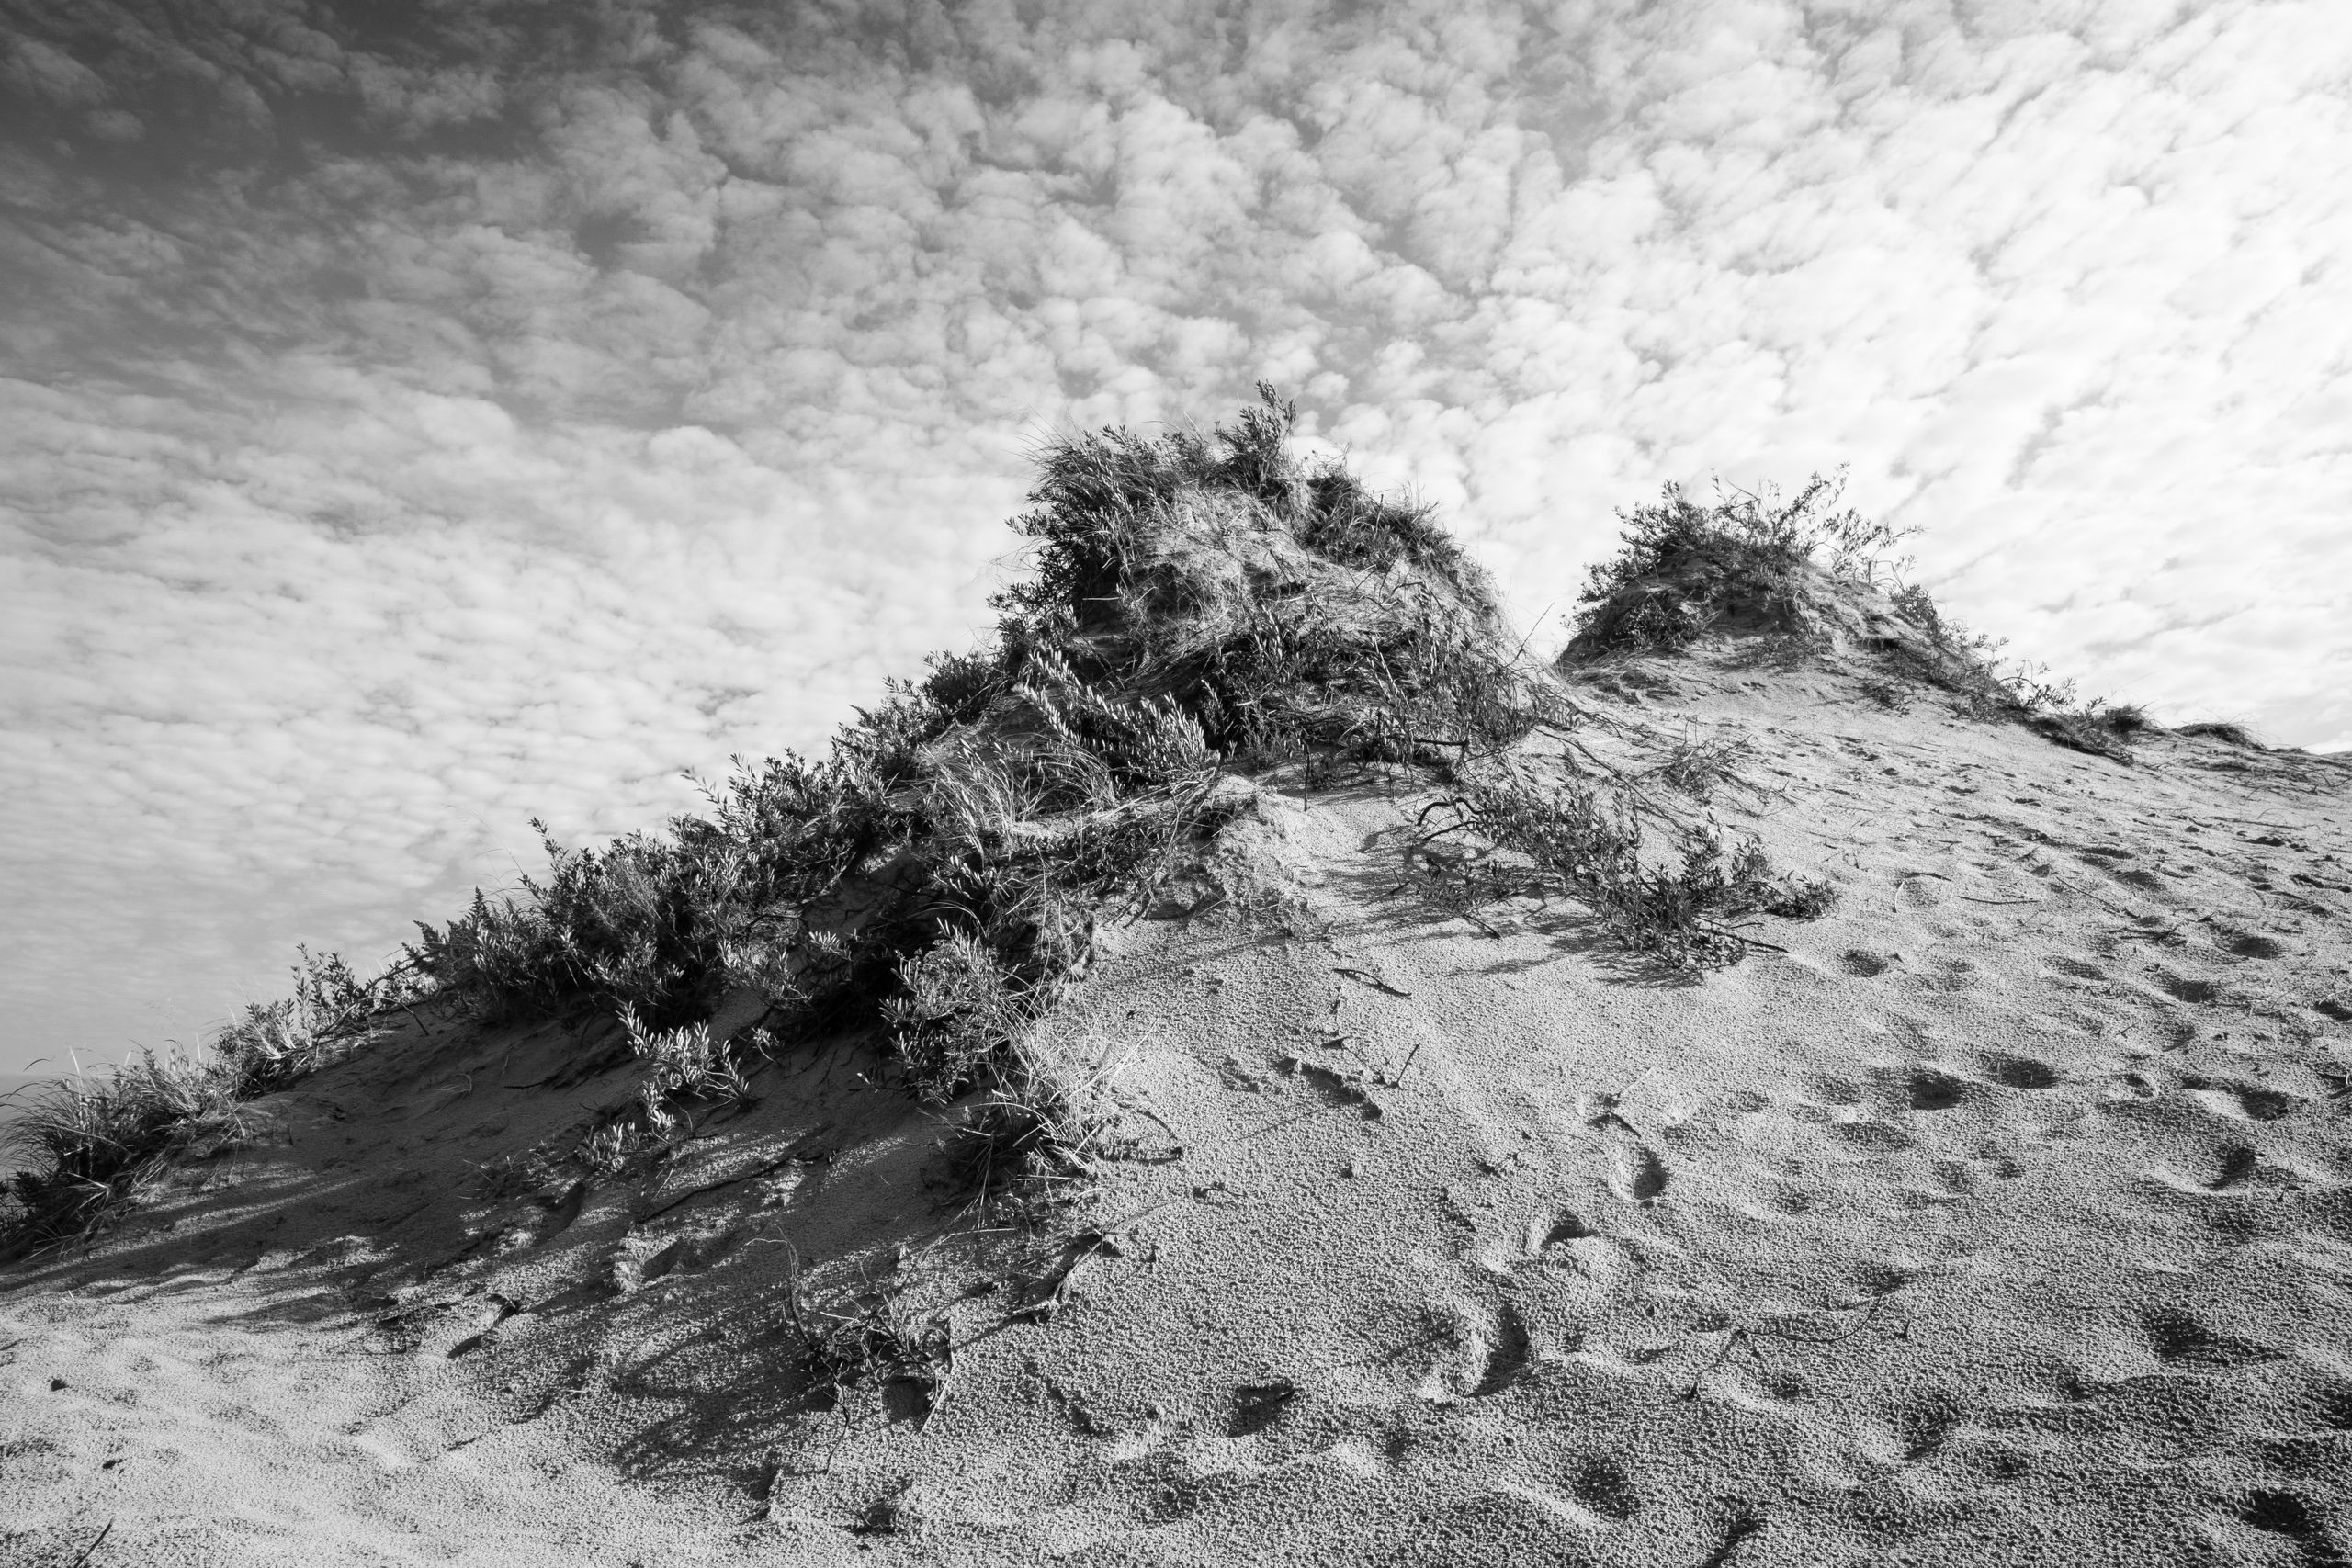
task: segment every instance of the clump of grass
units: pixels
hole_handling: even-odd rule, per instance
[[[2064,746],[2130,765],[2134,761],[2129,745],[2153,728],[2143,709],[2134,705],[2110,705],[2096,700],[2079,706],[2062,706],[2030,716],[2028,722],[2030,728]]]
[[[2211,739],[2232,746],[2256,750],[2268,750],[2246,726],[2232,721],[2201,721],[2181,726],[2176,733],[2185,737]]]
[[[1577,779],[1544,786],[1514,771],[1442,801],[1424,812],[1424,844],[1444,835],[1465,831],[1525,863],[1517,873],[1483,863],[1476,873],[1459,870],[1464,900],[1531,893],[1561,893],[1585,905],[1617,944],[1681,970],[1736,963],[1754,942],[1741,929],[1748,917],[1761,912],[1808,919],[1826,911],[1836,897],[1829,884],[1779,875],[1754,839],[1729,840],[1711,824],[1673,828],[1665,856],[1650,853],[1637,812],[1626,798]]]
[[[243,1102],[278,1089],[353,1053],[376,1034],[379,1016],[415,996],[414,979],[401,967],[363,982],[337,953],[317,958],[303,949],[289,998],[252,1005],[209,1038],[209,1050],[198,1054],[141,1052],[122,1066],[39,1086],[28,1096],[18,1120],[0,1134],[0,1146],[33,1160],[0,1188],[0,1258],[17,1258],[65,1244],[91,1232],[134,1202],[177,1157],[232,1144],[244,1134]]]
[[[33,1156],[42,1168],[21,1168],[7,1183],[11,1212],[0,1217],[0,1258],[14,1259],[69,1241],[96,1228],[133,1202],[177,1156],[192,1149],[220,1145],[242,1136],[245,1123],[230,1077],[215,1063],[179,1054],[141,1053],[118,1069],[42,1086],[28,1098],[18,1120],[0,1135],[15,1154]]]
[[[2000,657],[2001,643],[1971,632],[1944,615],[1926,588],[1911,583],[1891,595],[1894,607],[1922,637],[1919,648],[1893,643],[1885,651],[1901,672],[1954,695],[1970,717],[2017,721],[2056,743],[2129,765],[2134,761],[2130,744],[2157,728],[2142,706],[2078,700],[2073,682],[2051,682],[2043,666],[2009,664]]]
[[[948,1324],[941,1317],[920,1319],[908,1312],[896,1290],[873,1290],[836,1309],[820,1305],[796,1253],[789,1256],[782,1328],[792,1355],[793,1368],[818,1396],[819,1408],[834,1408],[854,1390],[869,1389],[879,1394],[894,1384],[913,1395],[920,1412],[926,1414],[935,1406],[953,1371],[953,1346]]]
[[[1720,622],[1736,616],[1778,633],[1804,634],[1811,629],[1804,581],[1812,571],[1869,583],[1908,532],[1837,508],[1845,485],[1843,469],[1834,479],[1815,475],[1795,496],[1783,502],[1776,491],[1720,492],[1714,505],[1702,505],[1677,485],[1667,485],[1661,501],[1618,513],[1623,528],[1618,554],[1591,568],[1563,660],[1574,663],[1615,651],[1680,652]]]
[[[1087,1196],[1098,1187],[1102,1159],[1133,1154],[1133,1143],[1112,1138],[1118,1115],[1109,1094],[1114,1062],[1107,1050],[1090,1064],[1024,1040],[1015,1047],[1013,1066],[980,1101],[969,1107],[946,1141],[948,1188],[967,1196],[975,1211],[1032,1225]]]
[[[1676,746],[1667,758],[1642,775],[1654,778],[1682,794],[1702,803],[1712,799],[1716,785],[1736,779],[1738,763],[1753,752],[1752,745],[1743,738],[1735,737],[1689,740]]]

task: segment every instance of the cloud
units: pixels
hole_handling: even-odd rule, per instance
[[[1787,483],[1850,462],[1856,504],[1924,531],[1917,570],[1961,615],[2098,691],[2314,742],[2346,733],[2352,382],[2352,141],[2340,92],[2352,46],[2325,4],[1703,0],[1570,6],[377,6],[84,0],[16,10],[6,40],[0,262],[17,285],[0,314],[0,761],[14,953],[2,994],[30,1046],[187,1033],[270,979],[296,939],[385,951],[401,924],[529,863],[534,811],[571,836],[646,825],[689,800],[675,770],[819,740],[888,674],[981,635],[1027,448],[1055,426],[1218,416],[1266,376],[1301,394],[1311,438],[1436,502],[1508,582],[1523,621],[1557,616],[1626,507],[1669,480]]]

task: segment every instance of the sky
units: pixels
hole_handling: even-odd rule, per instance
[[[244,1002],[278,994],[298,942],[380,964],[411,929],[538,866],[535,815],[569,842],[660,823],[731,756],[815,747],[888,676],[986,637],[1034,452],[1057,431],[1227,417],[1266,378],[1298,399],[1303,439],[1430,503],[1501,579],[1514,616],[1546,651],[1616,519],[1670,482],[1782,486],[1849,464],[1849,503],[1919,534],[1912,578],[2013,652],[2165,719],[2237,718],[2281,744],[2352,746],[2352,42],[2340,0],[1561,0],[1561,4],[839,0],[741,6],[679,0],[0,0],[0,1071],[196,1042]]]

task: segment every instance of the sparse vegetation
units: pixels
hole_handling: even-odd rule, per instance
[[[1824,578],[1868,590],[1888,586],[1888,603],[1917,637],[1873,637],[1868,639],[1896,674],[1945,690],[1973,716],[2018,721],[2060,744],[2130,764],[2132,741],[2154,727],[2138,706],[2078,703],[2071,683],[2049,684],[2040,668],[2005,664],[1998,644],[1948,619],[1925,587],[1899,581],[1905,564],[1891,554],[1910,533],[1838,509],[1843,471],[1837,479],[1815,475],[1793,499],[1739,491],[1703,506],[1670,484],[1660,502],[1619,514],[1624,529],[1618,554],[1592,569],[1562,662],[1573,665],[1616,652],[1682,652],[1711,628],[1739,626],[1804,642],[1819,639],[1825,621],[1818,585]],[[1900,712],[1908,701],[1897,681],[1873,676],[1863,682],[1861,694],[1881,707]]]
[[[1731,841],[1711,825],[1676,829],[1667,856],[1645,855],[1645,834],[1629,801],[1575,779],[1545,787],[1514,771],[1436,804],[1425,815],[1424,844],[1455,832],[1467,832],[1515,858],[1510,863],[1453,861],[1447,869],[1463,907],[1516,895],[1562,893],[1585,905],[1617,944],[1680,969],[1735,963],[1753,942],[1740,929],[1747,917],[1764,912],[1792,919],[1815,919],[1834,904],[1835,891],[1825,882],[1790,878],[1774,873],[1760,845],[1751,839]]]
[[[207,1054],[141,1052],[126,1065],[40,1086],[28,1096],[19,1120],[0,1134],[0,1145],[36,1158],[41,1168],[20,1168],[1,1190],[9,1201],[0,1215],[0,1258],[18,1257],[74,1239],[99,1224],[146,1189],[176,1157],[227,1146],[244,1134],[241,1102],[278,1089],[357,1049],[376,1032],[377,1018],[413,996],[413,976],[401,968],[362,982],[339,955],[314,956],[302,951],[290,998],[251,1006],[211,1037]]]
[[[1794,497],[1784,502],[1769,487],[1760,494],[1737,491],[1702,506],[1676,485],[1667,485],[1661,501],[1618,513],[1623,528],[1618,554],[1591,568],[1565,659],[1579,661],[1614,651],[1679,652],[1717,624],[1732,619],[1781,634],[1804,635],[1811,629],[1800,578],[1810,570],[1869,583],[1907,532],[1864,520],[1855,510],[1836,510],[1844,487],[1843,470],[1834,479],[1815,475]]]
[[[1944,615],[1925,587],[1908,584],[1892,596],[1894,606],[1922,636],[1925,646],[1916,649],[1896,642],[1883,651],[1899,672],[1955,695],[1970,717],[2018,721],[2059,744],[2129,765],[2134,761],[2129,744],[2156,728],[2139,705],[2078,701],[2072,682],[2049,682],[2041,667],[2007,664],[2000,657],[2000,643],[1968,631]]]
[[[2232,721],[2206,721],[2182,725],[2176,733],[2185,737],[2211,739],[2232,746],[2256,750],[2263,750],[2267,749],[2246,726]]]
[[[937,1402],[953,1369],[953,1348],[946,1322],[941,1318],[918,1319],[905,1309],[896,1290],[871,1289],[839,1311],[820,1304],[795,1254],[791,1258],[785,1296],[783,1332],[793,1351],[794,1365],[824,1409],[835,1406],[853,1390],[866,1388],[882,1394],[894,1383],[913,1396],[920,1413],[927,1413]]]

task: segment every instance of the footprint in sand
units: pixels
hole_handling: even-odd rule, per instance
[[[2221,989],[2213,981],[2178,975],[2162,969],[2155,971],[2155,986],[2180,1001],[2199,1004],[2211,1003],[2218,998]]]
[[[1472,1397],[1486,1398],[1504,1392],[1521,1376],[1532,1356],[1532,1342],[1526,1325],[1515,1307],[1507,1303],[1499,1309],[1479,1382],[1471,1391]]]
[[[1910,1109],[1920,1111],[1939,1111],[1951,1109],[1960,1104],[1965,1096],[1968,1088],[1962,1080],[1935,1068],[1920,1067],[1911,1072],[1907,1083],[1907,1099]]]
[[[1564,1212],[1544,1233],[1539,1251],[1566,1242],[1591,1237],[1597,1234],[1574,1212]]]
[[[1570,1481],[1570,1491],[1579,1503],[1606,1518],[1620,1522],[1630,1519],[1640,1509],[1640,1499],[1626,1471],[1616,1460],[1597,1454],[1585,1460],[1576,1470]]]
[[[1869,1153],[1883,1154],[1902,1152],[1917,1146],[1917,1141],[1899,1128],[1882,1122],[1863,1121],[1834,1123],[1827,1129],[1831,1135],[1849,1147]]]
[[[2282,1353],[2265,1346],[2212,1331],[2189,1313],[2175,1308],[2156,1308],[2143,1314],[2142,1324],[2158,1358],[2171,1365],[2223,1369],[2278,1360]]]
[[[1646,1146],[1636,1145],[1634,1149],[1621,1155],[1619,1160],[1619,1191],[1628,1201],[1649,1203],[1661,1197],[1669,1184],[1669,1173],[1657,1154]]]
[[[2050,1065],[2032,1058],[2003,1054],[1987,1056],[1984,1066],[1984,1076],[1993,1082],[2007,1088],[2031,1090],[2048,1089],[2061,1082],[2058,1073]]]
[[[2181,1089],[2212,1113],[2238,1120],[2269,1122],[2284,1118],[2306,1103],[2301,1098],[2267,1087],[2191,1077],[2183,1080]]]
[[[1234,1391],[1233,1404],[1227,1422],[1227,1436],[1238,1438],[1256,1436],[1277,1424],[1299,1397],[1299,1388],[1287,1379],[1271,1382],[1239,1387]]]
[[[1915,1464],[1933,1458],[1965,1420],[1965,1407],[1957,1398],[1943,1393],[1929,1393],[1905,1405],[1896,1414],[1894,1425],[1900,1442],[1903,1463]]]
[[[2273,938],[2256,933],[2234,933],[2222,942],[2223,949],[2238,958],[2270,960],[2284,957],[2286,951],[2284,945]]]
[[[2254,1174],[2259,1164],[2258,1152],[2245,1145],[2226,1145],[2221,1152],[2217,1161],[2217,1173],[2205,1186],[2208,1190],[2224,1191],[2239,1184]]]
[[[2314,1568],[2345,1562],[2323,1524],[2315,1518],[2302,1498],[2290,1491],[2264,1489],[2248,1494],[2238,1510],[2242,1521],[2256,1529],[2286,1537],[2298,1546],[2302,1561]]]

